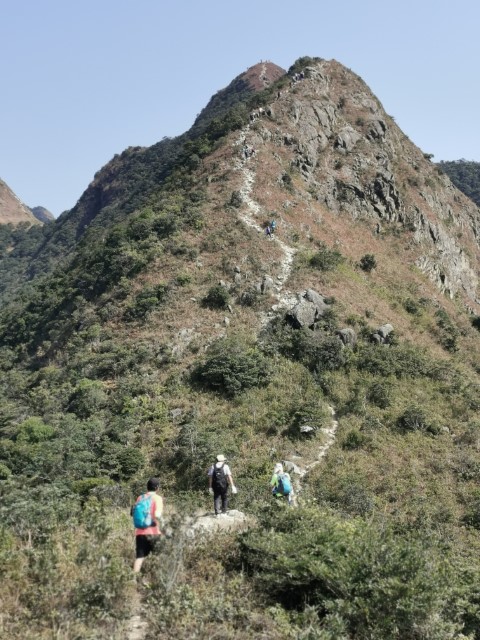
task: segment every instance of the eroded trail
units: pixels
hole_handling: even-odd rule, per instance
[[[259,203],[252,198],[253,186],[255,182],[256,168],[256,157],[237,159],[235,165],[236,169],[240,172],[243,178],[240,193],[244,206],[240,211],[238,215],[244,223],[264,235],[264,230],[258,220],[259,216],[267,217],[267,212],[263,212]],[[265,238],[265,242],[274,242],[281,248],[282,254],[279,268],[275,276],[275,285],[273,294],[279,303],[273,309],[284,307],[294,306],[298,300],[296,295],[289,291],[284,289],[284,285],[290,276],[295,250],[282,240],[276,234],[270,239]],[[240,149],[248,140],[250,126],[246,125],[242,130],[235,144]]]
[[[257,220],[259,216],[267,217],[267,212],[262,212],[262,208],[258,202],[253,199],[252,193],[256,175],[256,161],[255,157],[236,159],[235,167],[242,174],[243,178],[240,190],[240,195],[245,206],[239,211],[239,216],[245,224],[264,234],[264,230]],[[284,287],[290,275],[293,261],[296,250],[274,234],[272,240],[264,240],[276,242],[281,249],[283,254],[278,271],[275,277],[275,287],[274,296],[279,303],[272,306],[271,312],[263,314],[262,322],[263,326],[272,318],[277,310],[281,308],[292,308],[298,301],[298,296]],[[325,437],[325,441],[316,452],[316,458],[312,461],[307,462],[302,459],[298,460],[299,473],[297,475],[297,492],[301,492],[302,488],[301,481],[309,471],[318,465],[326,455],[329,449],[335,441],[338,424],[334,407],[328,406],[332,416],[331,426],[321,429]],[[248,145],[248,135],[251,127],[247,125],[242,130],[234,146],[240,149],[246,144]]]

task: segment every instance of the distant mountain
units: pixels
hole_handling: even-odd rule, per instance
[[[51,212],[45,208],[41,206],[35,206],[37,207],[30,208],[31,212],[32,212],[36,219],[45,224],[52,222],[55,218]]]
[[[32,212],[15,194],[4,181],[0,179],[0,224],[10,224],[17,225],[21,223],[37,224],[40,223]]]
[[[475,202],[480,207],[480,162],[472,161],[468,161],[464,159],[453,161],[441,161],[437,166],[448,175],[451,180],[455,185],[459,189]]]

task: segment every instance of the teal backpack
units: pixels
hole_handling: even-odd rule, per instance
[[[133,521],[135,528],[144,529],[149,527],[155,524],[152,515],[152,510],[153,504],[152,495],[146,494],[142,494],[138,499],[132,510]]]
[[[290,494],[292,490],[291,482],[287,474],[282,473],[277,475],[278,484],[276,489],[276,493],[285,496]]]

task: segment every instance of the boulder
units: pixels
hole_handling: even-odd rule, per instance
[[[303,472],[301,468],[297,465],[294,462],[285,460],[283,463],[284,470],[289,473],[292,474],[303,475]]]
[[[295,328],[299,329],[304,327],[313,328],[315,323],[323,316],[328,308],[328,305],[322,295],[309,288],[303,295],[300,301],[291,309],[286,313],[286,320]]]
[[[354,347],[356,343],[357,337],[355,331],[350,327],[348,327],[337,331],[336,333],[342,342],[345,346]]]
[[[313,434],[314,430],[315,431],[314,427],[313,427],[309,425],[302,425],[300,428],[300,433],[305,434]]]
[[[271,291],[274,287],[274,283],[273,279],[269,276],[265,275],[267,276],[264,276],[260,286],[260,291],[262,294],[266,294]]]
[[[391,324],[387,323],[379,327],[376,331],[383,339],[386,339],[393,330],[393,326]]]
[[[228,515],[216,516],[212,513],[197,516],[194,520],[187,524],[186,531],[187,538],[195,538],[201,534],[206,535],[214,534],[219,531],[232,531],[245,530],[252,523],[252,519],[242,512],[234,509],[228,511]]]

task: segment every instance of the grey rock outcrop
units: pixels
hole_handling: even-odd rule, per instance
[[[350,327],[348,327],[337,331],[336,334],[341,339],[342,343],[346,346],[353,347],[356,345],[357,337],[355,331]]]
[[[382,235],[392,231],[403,236],[411,261],[435,283],[439,290],[452,297],[460,293],[471,302],[478,304],[480,225],[480,210],[453,186],[448,178],[405,136],[362,80],[334,61],[321,60],[310,66],[304,80],[295,84],[294,95],[275,103],[277,129],[271,127],[269,139],[289,153],[291,164],[298,168],[313,198],[334,214],[350,215],[352,219],[371,218],[374,224],[380,223]],[[298,319],[302,325],[308,324],[307,310],[303,307]]]
[[[292,474],[302,475],[303,473],[302,469],[292,461],[285,460],[283,463],[284,470],[289,473]]]
[[[188,538],[195,538],[204,535],[211,535],[218,531],[237,531],[246,529],[254,520],[241,511],[233,509],[228,511],[227,515],[216,516],[212,513],[200,515],[190,521],[186,526],[186,533]]]
[[[274,280],[269,276],[265,275],[262,280],[261,284],[260,285],[260,292],[265,295],[266,294],[270,292],[274,289]]]
[[[389,338],[393,331],[393,327],[391,324],[387,323],[379,327],[378,327],[371,337],[372,341],[378,344],[384,344],[388,343]]]
[[[299,302],[291,309],[286,313],[286,320],[295,328],[299,329],[304,327],[313,329],[315,324],[325,313],[329,306],[325,301],[325,297],[310,288],[303,293]]]

